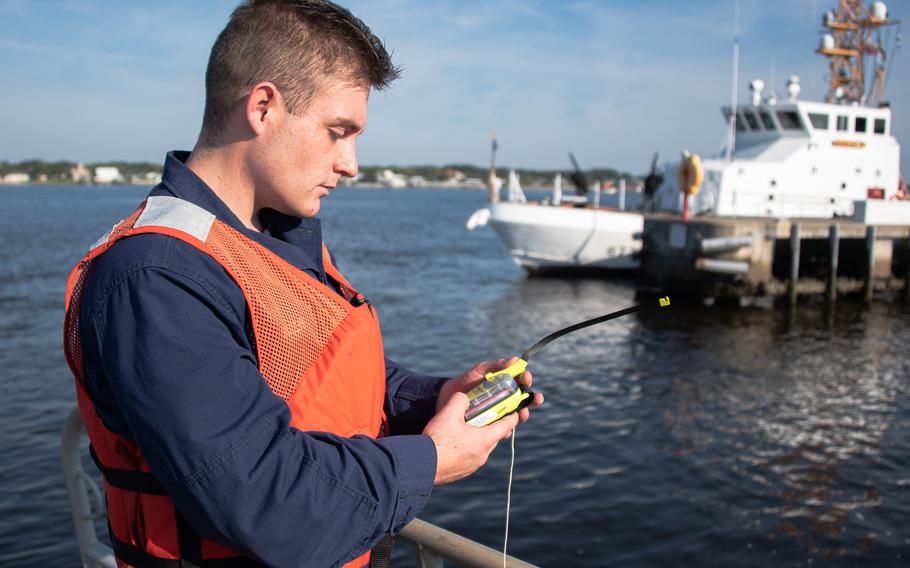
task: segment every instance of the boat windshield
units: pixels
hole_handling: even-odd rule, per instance
[[[788,130],[802,130],[803,128],[802,122],[797,112],[790,110],[777,111],[777,117],[783,129]]]

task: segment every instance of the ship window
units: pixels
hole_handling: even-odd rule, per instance
[[[829,122],[829,115],[822,113],[809,113],[809,117],[813,128],[817,130],[827,130]]]
[[[886,134],[886,120],[881,118],[874,119],[874,133],[879,134]]]
[[[738,125],[742,125],[743,130],[749,130],[746,125],[747,125],[747,122],[742,111],[740,111],[737,116],[737,123]]]
[[[844,115],[837,115],[837,131],[848,131],[848,117]]]
[[[759,114],[761,121],[763,125],[766,130],[776,130],[774,123],[770,115],[767,111],[760,111]]]
[[[798,114],[794,111],[778,111],[777,113],[778,119],[783,129],[788,130],[799,130],[803,128]]]
[[[759,124],[754,112],[750,110],[744,110],[743,113],[746,119],[749,126],[752,130],[760,130]]]
[[[864,117],[855,117],[854,131],[857,132],[863,133],[867,131],[867,119]]]
[[[735,122],[735,126],[737,131],[746,131],[746,128],[743,120],[737,114]]]

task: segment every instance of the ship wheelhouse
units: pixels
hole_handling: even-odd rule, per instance
[[[824,218],[853,215],[855,200],[889,199],[899,191],[899,144],[891,134],[891,108],[792,100],[780,103],[764,102],[739,106],[736,110],[735,133],[732,148],[728,147],[716,158],[703,161],[705,173],[703,186],[690,202],[695,214],[710,213],[726,216],[789,218]],[[674,164],[666,169],[666,182],[658,194],[658,209],[681,211],[681,201]],[[729,106],[721,109],[728,122],[733,115]]]

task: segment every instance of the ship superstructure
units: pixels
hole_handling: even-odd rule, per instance
[[[891,133],[891,109],[886,107],[876,108],[862,106],[791,100],[781,104],[766,99],[736,109],[735,152],[731,159],[725,156],[702,161],[705,172],[703,185],[690,204],[695,214],[791,218],[824,218],[853,215],[854,201],[869,199],[891,199],[898,195],[900,150],[897,140]],[[656,207],[662,210],[681,211],[682,198],[676,179],[676,166],[668,166],[665,181],[655,198]],[[726,116],[730,114],[729,107],[724,109]]]
[[[888,19],[884,2],[875,2],[867,7],[857,0],[840,0],[838,11],[825,14],[823,24],[829,33],[824,34],[817,52],[829,58],[832,76],[826,102],[799,101],[800,86],[798,77],[792,76],[787,83],[788,99],[779,103],[774,93],[764,97],[764,83],[759,80],[751,81],[752,103],[722,109],[732,134],[721,156],[701,162],[705,171],[703,186],[690,202],[693,213],[732,216],[792,218],[827,218],[853,215],[856,201],[896,199],[900,197],[900,145],[892,133],[891,108],[882,98],[885,81],[885,47],[877,30],[900,22]],[[655,209],[677,212],[682,210],[682,197],[677,180],[678,163],[666,166],[665,182],[655,196]],[[865,91],[866,65],[874,62],[873,81]],[[874,100],[875,106],[865,104]]]

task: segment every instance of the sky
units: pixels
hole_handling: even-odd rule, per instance
[[[733,0],[341,0],[383,39],[404,74],[389,90],[371,94],[368,124],[358,146],[360,164],[488,164],[491,130],[499,134],[498,164],[527,168],[570,168],[567,153],[572,150],[583,167],[612,167],[636,173],[646,172],[656,150],[663,161],[676,159],[685,148],[709,157],[724,143],[725,127],[720,108],[732,99]],[[167,150],[192,148],[199,130],[204,102],[204,71],[210,47],[237,0],[0,0],[0,104],[7,110],[0,119],[0,160],[162,161]],[[739,101],[748,101],[748,81],[759,78],[785,98],[787,76],[800,76],[803,99],[821,100],[827,91],[827,59],[814,53],[820,38],[822,13],[837,4],[835,0],[742,0],[740,7],[741,47]],[[902,171],[910,169],[910,53],[896,52],[885,92],[893,107],[893,133],[902,142]],[[891,0],[891,17],[910,21],[910,0]]]

